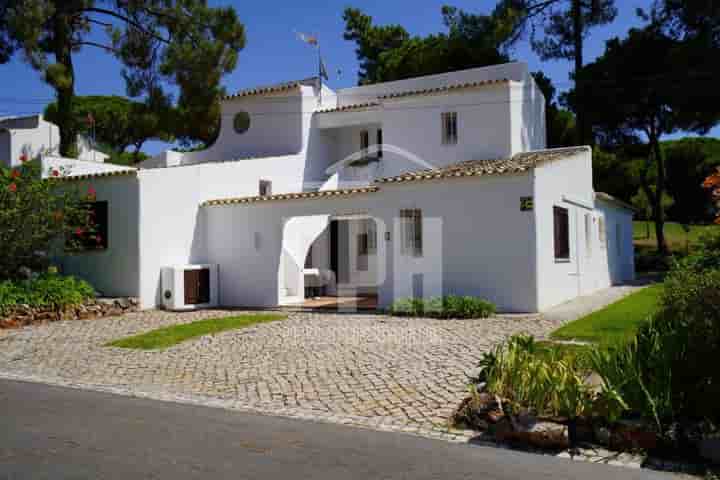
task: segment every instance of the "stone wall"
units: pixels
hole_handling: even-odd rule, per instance
[[[134,298],[98,298],[87,302],[81,305],[67,306],[61,308],[45,307],[33,307],[26,305],[19,305],[0,315],[0,328],[17,328],[35,324],[64,320],[83,320],[111,316],[116,316],[131,312],[138,311],[138,300]]]

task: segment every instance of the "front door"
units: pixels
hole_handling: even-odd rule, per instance
[[[210,273],[209,269],[198,269],[194,270],[186,270],[184,274],[184,302],[186,305],[205,304],[210,302]]]

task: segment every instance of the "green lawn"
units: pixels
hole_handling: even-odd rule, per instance
[[[699,239],[703,233],[711,231],[717,231],[720,227],[716,225],[690,225],[690,231],[686,234],[680,223],[669,222],[664,225],[664,230],[668,247],[673,252],[685,253],[686,247],[686,240],[689,241],[690,250],[692,250],[693,246]],[[635,221],[633,227],[634,233],[633,237],[635,246],[641,248],[655,248],[656,244],[656,239],[653,222]],[[648,225],[649,227],[649,237],[648,234]]]
[[[244,314],[244,315],[204,320],[157,329],[146,333],[121,339],[109,343],[105,346],[148,350],[166,348],[192,338],[204,335],[218,333],[226,330],[242,328],[256,324],[280,320],[284,320],[287,316],[278,314]]]
[[[638,326],[648,319],[649,315],[654,312],[658,305],[662,285],[658,284],[648,287],[632,294],[602,309],[570,323],[553,332],[550,337],[557,339],[590,341],[601,343],[611,343],[625,339],[634,334]]]

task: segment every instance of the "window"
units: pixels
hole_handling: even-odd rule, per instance
[[[383,134],[382,129],[378,129],[377,132],[376,136],[377,152],[377,157],[382,159],[383,155]]]
[[[360,142],[361,158],[366,158],[368,154],[369,142],[369,132],[366,130],[364,130],[360,132]]]
[[[450,145],[457,144],[458,137],[457,122],[457,112],[446,112],[442,114],[442,143],[446,145]]]
[[[85,204],[88,210],[90,228],[86,230],[80,228],[71,234],[72,245],[68,248],[80,250],[103,250],[108,248],[108,201],[99,201],[97,202],[89,202]]]
[[[247,112],[241,111],[234,116],[233,121],[233,127],[236,133],[241,134],[245,133],[250,127],[250,117]]]
[[[357,269],[360,271],[368,271],[368,256],[376,254],[377,248],[377,234],[374,220],[370,219],[364,219],[360,221],[359,230],[357,237]]]
[[[592,255],[592,238],[593,240],[592,231],[592,223],[593,219],[591,214],[585,214],[585,230],[586,250],[586,254],[588,258]]]
[[[568,210],[565,208],[555,206],[553,208],[554,224],[554,252],[556,260],[569,261],[570,257],[569,226],[569,219]]]
[[[260,180],[259,183],[259,196],[268,196],[272,195],[272,182],[267,180]]]
[[[401,247],[401,253],[405,255],[411,255],[420,258],[423,254],[422,229],[422,212],[418,209],[405,209],[400,211],[401,229],[402,240]]]
[[[598,231],[600,246],[601,249],[607,249],[607,238],[605,222],[604,217],[599,217],[598,222]]]

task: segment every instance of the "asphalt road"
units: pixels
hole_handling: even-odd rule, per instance
[[[664,474],[566,460],[487,447],[454,444],[405,435],[249,414],[28,383],[0,380],[0,479],[188,479],[192,478],[275,479],[409,479],[575,479],[591,480],[653,478],[670,478]]]

